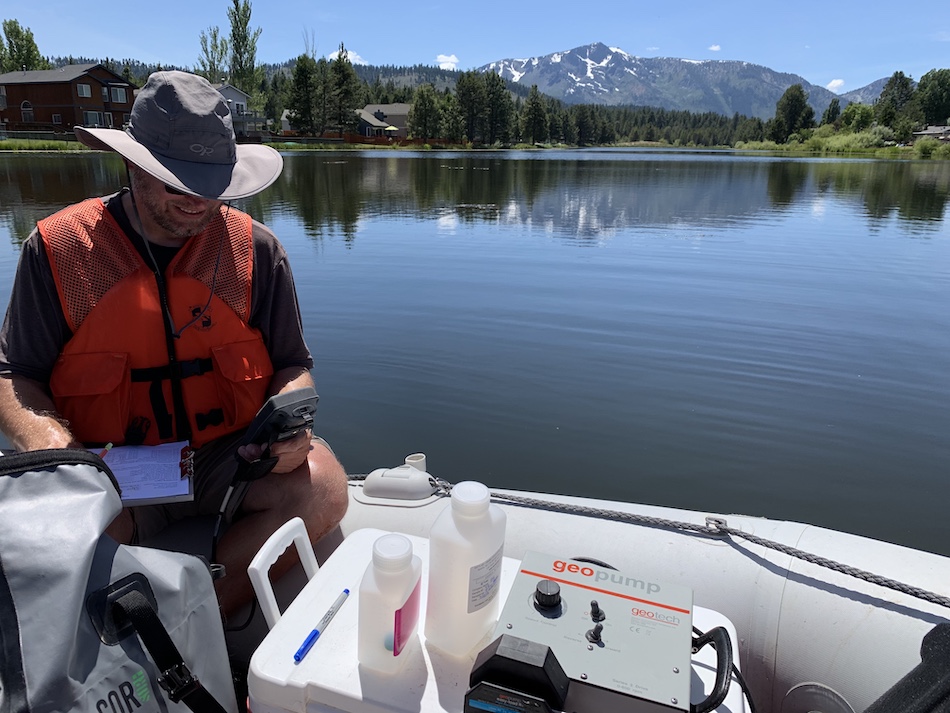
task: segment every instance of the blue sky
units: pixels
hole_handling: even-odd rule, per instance
[[[252,1],[251,26],[261,28],[257,56],[259,62],[283,62],[313,48],[317,55],[330,56],[342,42],[351,53],[371,64],[452,66],[465,71],[499,59],[538,56],[599,41],[641,57],[740,60],[799,75],[813,84],[844,93],[900,71],[917,80],[930,69],[950,67],[950,15],[936,11],[929,19],[925,10],[895,14],[895,5],[874,0],[859,4],[806,0],[778,5],[730,0],[707,2],[688,0],[643,3],[641,9],[625,0],[576,1],[543,0],[485,0],[461,5],[440,0],[423,0],[417,4],[286,0],[280,3]],[[95,6],[69,0],[37,3],[18,3],[0,11],[0,19],[14,19],[31,30],[42,54],[126,58],[192,68],[200,55],[199,33],[214,25],[229,33],[228,0],[165,0],[161,2]]]

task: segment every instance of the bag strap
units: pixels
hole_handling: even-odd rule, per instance
[[[148,599],[139,590],[130,590],[115,600],[113,606],[124,613],[135,629],[161,673],[157,680],[172,702],[182,701],[195,713],[227,713],[217,700],[204,688],[188,668],[178,650]]]

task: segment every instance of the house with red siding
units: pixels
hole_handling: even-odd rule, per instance
[[[129,121],[135,87],[122,77],[99,64],[70,65],[50,70],[18,71],[0,74],[0,130],[17,131],[55,131],[70,132],[74,126],[121,128]]]

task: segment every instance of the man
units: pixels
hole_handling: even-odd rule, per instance
[[[311,385],[312,360],[304,339],[292,274],[283,248],[269,229],[228,205],[230,200],[252,196],[275,182],[282,168],[281,156],[269,146],[236,145],[228,104],[205,79],[181,71],[153,73],[135,100],[127,130],[75,128],[78,139],[92,148],[117,152],[124,157],[130,185],[113,196],[87,200],[40,221],[23,248],[8,311],[0,335],[0,427],[17,450],[190,441],[195,450],[195,502],[124,509],[110,527],[110,534],[123,543],[143,542],[177,519],[218,514],[241,457],[252,462],[263,456],[261,446],[238,446],[249,422],[268,396]],[[233,614],[253,596],[245,568],[268,536],[291,517],[300,516],[315,540],[337,525],[347,508],[346,475],[327,444],[306,431],[269,448],[277,463],[266,477],[239,485],[228,502],[239,507],[217,547],[216,559],[227,568],[217,591],[224,614]],[[271,572],[278,576],[293,563],[282,559]]]

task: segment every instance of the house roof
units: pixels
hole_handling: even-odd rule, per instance
[[[370,126],[377,128],[382,128],[384,129],[389,126],[389,122],[385,121],[379,119],[366,109],[358,109],[354,111],[359,115],[360,119]]]
[[[62,67],[50,70],[17,71],[0,74],[0,84],[27,84],[50,83],[63,83],[70,82],[87,74],[91,69],[99,67],[105,69],[101,64],[77,64],[73,65],[66,65]],[[128,85],[122,77],[106,69],[119,80]]]
[[[229,89],[242,95],[248,99],[252,98],[249,94],[231,84],[227,83],[212,83],[213,88],[220,92],[225,89]]]
[[[408,103],[392,103],[390,104],[369,104],[364,106],[363,110],[371,114],[380,111],[384,114],[403,115],[408,115],[412,105]]]
[[[950,133],[950,127],[937,125],[929,125],[926,129],[913,132],[914,135],[940,135]]]

